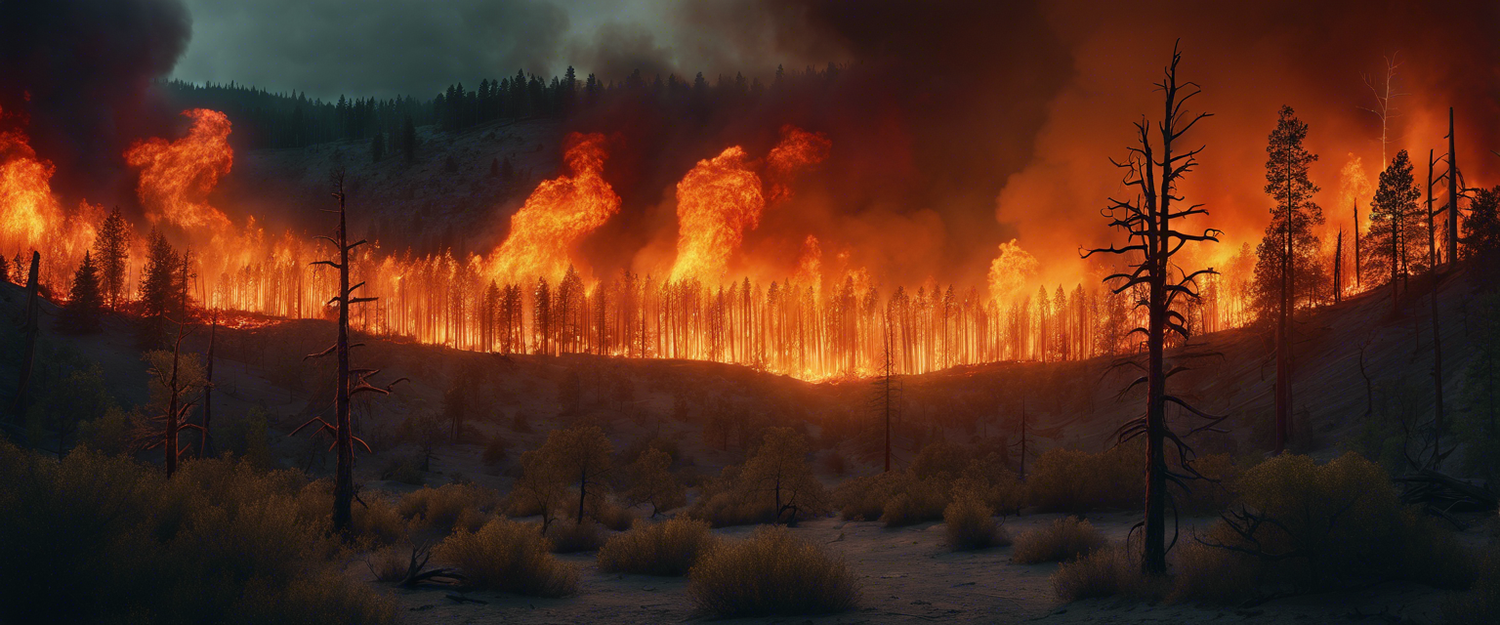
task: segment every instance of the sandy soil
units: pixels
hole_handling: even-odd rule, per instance
[[[1050,578],[1057,564],[1021,565],[1010,563],[1010,547],[954,554],[945,548],[941,522],[889,530],[874,522],[844,522],[830,518],[805,523],[794,532],[844,557],[863,585],[860,607],[846,613],[817,617],[737,619],[735,623],[1020,623],[1259,623],[1402,622],[1436,622],[1442,593],[1413,585],[1385,585],[1365,591],[1279,600],[1244,609],[1217,606],[1153,605],[1119,599],[1089,600],[1062,605],[1054,599]],[[410,623],[519,623],[534,624],[621,623],[659,623],[710,620],[694,611],[685,579],[600,573],[594,565],[593,554],[573,554],[560,557],[581,567],[579,594],[564,599],[540,599],[476,591],[465,595],[488,603],[459,603],[446,597],[452,592],[441,588],[394,590]],[[1118,513],[1091,516],[1091,521],[1113,540],[1122,540],[1138,516]],[[1005,526],[1014,535],[1050,522],[1059,515],[1045,514],[1008,519]],[[749,526],[717,530],[718,535],[738,538],[754,530]]]

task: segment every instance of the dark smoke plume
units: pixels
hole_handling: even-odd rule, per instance
[[[190,18],[178,0],[5,0],[0,3],[0,102],[10,123],[24,123],[39,154],[58,165],[53,187],[78,196],[94,198],[113,195],[124,172],[120,156],[131,140],[168,125],[174,112],[152,103],[150,94],[152,81],[169,73],[186,46],[190,33]]]

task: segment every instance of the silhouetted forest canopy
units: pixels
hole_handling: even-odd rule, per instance
[[[707,79],[701,71],[690,79],[674,75],[646,77],[638,69],[622,80],[603,80],[591,74],[581,80],[570,66],[562,76],[548,78],[518,70],[515,75],[498,79],[482,79],[476,89],[459,82],[424,100],[410,94],[386,99],[341,96],[335,101],[308,97],[305,92],[278,92],[233,82],[196,84],[172,79],[161,84],[173,102],[184,108],[208,108],[224,112],[235,122],[235,140],[248,148],[288,148],[341,140],[364,140],[380,134],[399,137],[408,118],[416,127],[435,124],[444,131],[456,131],[496,120],[532,118],[562,118],[621,101],[654,105],[676,114],[704,117],[719,109],[746,105],[794,88],[825,88],[836,80],[843,68],[832,62],[822,69],[808,67],[800,72],[788,72],[779,66],[770,84],[740,73]]]

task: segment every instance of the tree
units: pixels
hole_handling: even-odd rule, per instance
[[[1311,198],[1320,190],[1308,177],[1309,166],[1319,158],[1302,146],[1308,131],[1307,124],[1299,120],[1290,106],[1280,108],[1277,125],[1268,139],[1265,192],[1276,202],[1270,210],[1272,219],[1258,248],[1254,288],[1257,310],[1262,318],[1273,312],[1276,316],[1276,346],[1277,368],[1276,399],[1276,454],[1284,450],[1289,434],[1288,428],[1292,406],[1293,345],[1294,313],[1299,296],[1312,299],[1321,276],[1317,260],[1320,244],[1312,229],[1324,223],[1323,211]]]
[[[350,419],[350,401],[356,394],[369,392],[388,396],[391,387],[406,379],[402,378],[379,388],[367,381],[380,370],[371,368],[352,368],[349,351],[360,344],[351,345],[349,341],[349,306],[377,300],[373,297],[357,297],[352,294],[365,283],[350,285],[350,251],[368,242],[362,239],[352,243],[348,242],[343,171],[333,174],[334,196],[338,202],[338,222],[334,237],[322,236],[316,237],[333,245],[338,253],[338,261],[322,260],[311,264],[331,267],[339,272],[339,290],[329,302],[338,304],[337,334],[335,343],[320,353],[310,355],[305,358],[319,358],[334,354],[337,359],[335,399],[335,422],[331,424],[317,415],[289,434],[294,435],[311,425],[318,424],[317,432],[327,432],[333,437],[337,458],[333,504],[333,532],[347,536],[352,518],[351,506],[354,495],[353,474],[353,443],[358,442],[370,452],[368,444],[353,435]]]
[[[1119,445],[1144,435],[1147,439],[1146,482],[1142,568],[1147,575],[1163,575],[1166,569],[1165,520],[1167,482],[1186,488],[1184,480],[1203,478],[1191,465],[1194,451],[1183,440],[1183,436],[1214,427],[1224,419],[1201,412],[1182,399],[1166,392],[1168,377],[1184,369],[1180,364],[1167,371],[1164,350],[1169,332],[1186,341],[1190,336],[1185,317],[1174,308],[1174,304],[1199,300],[1196,278],[1216,273],[1211,268],[1188,272],[1175,265],[1173,258],[1187,243],[1217,242],[1218,230],[1208,229],[1197,235],[1178,230],[1181,219],[1208,214],[1199,204],[1176,210],[1171,203],[1184,199],[1177,194],[1182,177],[1193,170],[1202,147],[1174,154],[1175,143],[1210,113],[1189,114],[1184,108],[1187,101],[1202,91],[1194,82],[1178,83],[1176,70],[1182,56],[1176,47],[1159,88],[1165,95],[1164,114],[1155,125],[1161,137],[1153,143],[1151,123],[1145,119],[1135,123],[1138,145],[1130,147],[1125,161],[1113,163],[1125,172],[1124,182],[1137,196],[1127,200],[1112,199],[1105,213],[1111,224],[1128,235],[1125,246],[1093,249],[1082,255],[1109,254],[1133,257],[1126,271],[1106,277],[1116,294],[1141,286],[1147,290],[1136,306],[1147,310],[1146,326],[1132,330],[1145,336],[1147,355],[1145,364],[1127,360],[1145,373],[1126,389],[1146,384],[1146,414],[1123,425],[1118,432]],[[1170,431],[1166,422],[1166,404],[1175,404],[1184,411],[1208,422],[1182,436]],[[1183,473],[1169,469],[1165,460],[1165,445],[1172,442]],[[1169,275],[1175,268],[1178,278]]]
[[[685,487],[670,470],[672,459],[669,454],[653,446],[644,450],[626,470],[630,485],[625,494],[626,499],[633,505],[651,504],[652,508],[651,516],[654,518],[664,511],[686,504]]]
[[[523,453],[520,460],[522,472],[513,485],[511,494],[512,504],[517,509],[536,510],[542,517],[542,530],[544,534],[554,520],[558,509],[567,493],[567,479],[551,461],[538,449]]]
[[[64,306],[60,320],[66,330],[78,333],[93,333],[99,331],[100,313],[104,301],[99,287],[98,273],[89,252],[86,251],[84,260],[75,273],[68,301]]]
[[[1469,213],[1463,224],[1463,231],[1461,257],[1487,273],[1497,266],[1496,255],[1500,250],[1500,185],[1492,188],[1478,189],[1470,203]]]
[[[545,462],[552,467],[552,474],[578,488],[577,523],[582,523],[589,496],[602,496],[607,485],[605,479],[611,471],[612,446],[598,426],[575,426],[564,430],[554,430],[539,451]]]
[[[149,418],[136,430],[143,449],[162,447],[167,477],[175,473],[179,457],[187,449],[180,445],[179,438],[183,430],[194,429],[202,430],[200,425],[187,423],[186,418],[195,404],[197,395],[205,384],[201,366],[197,361],[195,354],[183,355],[180,347],[187,334],[183,324],[179,324],[172,351],[154,350],[144,355],[151,378],[150,389]]]
[[[23,418],[27,400],[27,392],[34,363],[36,346],[39,333],[39,280],[40,254],[33,249],[26,283],[27,303],[25,315],[22,319],[21,326],[23,337],[22,360],[20,364],[17,388],[12,411],[15,426],[20,427]],[[16,266],[21,265],[18,252]]]
[[[743,484],[752,491],[770,493],[773,499],[776,523],[781,523],[784,516],[788,524],[795,524],[800,513],[817,509],[826,502],[827,492],[814,475],[806,459],[809,450],[806,437],[792,428],[778,427],[767,429],[757,450],[745,463],[740,475]]]
[[[1366,270],[1373,281],[1388,276],[1392,290],[1393,313],[1399,313],[1399,280],[1408,275],[1412,265],[1420,263],[1414,241],[1419,241],[1423,233],[1417,201],[1421,193],[1415,183],[1412,164],[1406,150],[1400,150],[1380,175],[1377,189],[1369,210],[1371,225],[1365,240],[1366,250]]]
[[[178,273],[180,266],[179,257],[160,230],[153,229],[148,240],[147,258],[139,291],[142,320],[140,341],[143,346],[153,346],[162,341],[165,330],[165,318],[178,314],[177,305],[180,301],[177,293]]]
[[[112,310],[119,310],[122,299],[125,295],[125,283],[131,235],[131,231],[117,206],[102,225],[95,241],[95,250],[98,261],[100,285],[105,301]]]
[[[1385,162],[1388,157],[1387,153],[1390,137],[1389,127],[1391,118],[1400,115],[1394,100],[1407,94],[1396,91],[1395,80],[1400,63],[1394,54],[1384,58],[1386,69],[1379,83],[1369,75],[1364,76],[1364,82],[1374,95],[1375,103],[1373,107],[1365,108],[1379,119],[1381,126],[1381,135],[1379,140],[1382,148],[1381,161]]]

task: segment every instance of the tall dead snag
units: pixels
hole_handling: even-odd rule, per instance
[[[159,446],[163,448],[165,470],[169,478],[175,473],[179,458],[188,448],[180,445],[179,438],[183,430],[196,429],[203,431],[202,426],[185,422],[196,402],[189,397],[203,385],[196,364],[186,365],[182,362],[181,346],[188,333],[184,329],[185,324],[180,323],[169,360],[164,351],[153,351],[146,355],[150,370],[159,390],[160,412],[152,415],[146,425],[142,449],[153,449]]]
[[[1144,285],[1147,294],[1136,305],[1147,309],[1147,325],[1130,330],[1146,336],[1147,348],[1146,364],[1131,359],[1120,363],[1142,369],[1144,374],[1124,390],[1143,384],[1147,387],[1146,414],[1123,425],[1116,433],[1119,444],[1143,435],[1147,438],[1146,478],[1147,482],[1144,521],[1135,527],[1144,527],[1143,572],[1154,575],[1166,573],[1165,507],[1170,498],[1165,489],[1168,481],[1186,489],[1185,480],[1203,478],[1190,466],[1194,451],[1166,424],[1166,405],[1170,403],[1208,422],[1189,433],[1211,429],[1224,419],[1201,412],[1180,398],[1166,393],[1167,378],[1186,369],[1180,365],[1166,371],[1164,349],[1169,333],[1178,334],[1185,342],[1190,335],[1185,316],[1173,308],[1181,297],[1185,305],[1200,299],[1195,278],[1216,273],[1212,268],[1186,272],[1172,262],[1174,255],[1190,242],[1217,242],[1220,231],[1210,228],[1197,235],[1179,231],[1176,222],[1195,215],[1207,215],[1201,204],[1175,211],[1171,203],[1183,199],[1176,194],[1179,181],[1196,166],[1196,156],[1203,147],[1177,154],[1173,151],[1177,141],[1209,113],[1188,114],[1183,107],[1201,89],[1192,81],[1179,85],[1176,72],[1181,56],[1176,47],[1159,88],[1165,94],[1164,115],[1155,125],[1160,134],[1160,144],[1153,143],[1150,122],[1145,119],[1135,123],[1139,145],[1130,147],[1125,162],[1110,161],[1124,171],[1124,185],[1135,188],[1136,198],[1125,200],[1110,199],[1110,205],[1100,212],[1128,235],[1125,246],[1089,249],[1083,256],[1105,253],[1131,257],[1128,272],[1116,273],[1104,279],[1118,283],[1112,289],[1116,294]],[[1165,445],[1172,442],[1183,473],[1167,467]],[[1176,268],[1179,277],[1173,279],[1169,273]]]
[[[1450,106],[1449,113],[1448,152],[1447,158],[1448,172],[1446,176],[1448,185],[1447,228],[1447,253],[1448,261],[1456,268],[1458,259],[1459,228],[1458,227],[1459,215],[1458,201],[1461,196],[1462,188],[1459,179],[1455,145],[1454,109]]]
[[[40,257],[39,252],[33,250],[27,282],[27,308],[22,322],[23,340],[23,352],[13,413],[18,428],[24,419],[25,397],[34,360],[35,348],[39,327],[38,323],[39,305],[38,299],[39,285],[39,269]]]
[[[900,407],[902,390],[900,381],[897,377],[894,347],[894,328],[892,324],[892,310],[888,307],[884,322],[881,357],[877,376],[873,382],[873,390],[870,401],[872,407],[883,417],[884,437],[884,471],[889,472],[892,467],[892,421]]]
[[[198,450],[199,458],[214,456],[211,434],[211,411],[212,403],[211,399],[213,384],[214,351],[217,325],[217,311],[213,311],[211,318],[211,324],[209,342],[206,357],[205,385],[203,391],[203,401],[199,450]]]
[[[368,444],[353,435],[350,420],[350,400],[356,394],[368,392],[386,395],[392,386],[406,378],[399,379],[383,387],[377,387],[368,382],[368,378],[378,373],[378,369],[350,367],[350,350],[363,345],[349,343],[349,309],[351,305],[374,301],[379,298],[353,296],[354,291],[363,286],[364,282],[350,286],[350,252],[367,241],[348,242],[343,172],[333,174],[334,196],[338,201],[338,210],[323,210],[339,215],[335,237],[321,236],[315,237],[334,246],[338,254],[338,261],[322,260],[310,264],[330,266],[339,272],[339,292],[327,303],[338,305],[337,339],[334,345],[316,354],[308,355],[304,360],[335,354],[338,359],[334,425],[319,416],[314,417],[293,431],[291,436],[314,424],[319,425],[317,432],[327,432],[332,436],[337,454],[333,510],[333,532],[346,535],[351,522],[351,506],[354,495],[352,471],[353,463],[353,443],[358,442],[370,452]]]

